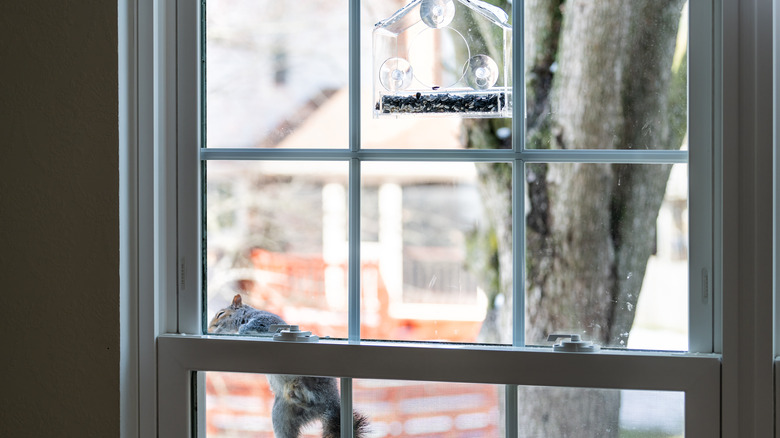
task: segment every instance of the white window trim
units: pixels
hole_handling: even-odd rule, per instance
[[[749,341],[773,328],[766,320],[766,308],[773,309],[770,293],[762,292],[766,274],[751,282],[751,270],[772,270],[771,262],[758,257],[766,253],[758,235],[768,224],[759,221],[759,203],[766,198],[766,165],[758,166],[767,135],[766,128],[751,129],[767,106],[768,85],[765,53],[769,0],[724,0],[713,4],[715,19],[722,22],[723,53],[712,51],[716,61],[715,81],[739,86],[710,87],[724,106],[714,120],[723,120],[722,130],[711,131],[712,141],[734,146],[712,157],[712,166],[724,172],[712,201],[724,217],[715,217],[714,241],[715,266],[723,266],[722,274],[713,276],[716,315],[710,343],[720,355],[661,355],[637,352],[612,352],[595,355],[573,355],[561,362],[556,355],[529,348],[475,350],[455,347],[431,353],[431,349],[331,342],[318,345],[295,345],[310,355],[322,354],[323,348],[336,349],[352,360],[369,360],[376,356],[397,354],[412,363],[421,358],[435,362],[438,356],[465,359],[457,374],[444,375],[434,366],[398,372],[383,366],[356,371],[345,362],[316,370],[323,375],[404,379],[411,375],[430,380],[466,380],[474,382],[562,386],[675,390],[686,391],[686,436],[746,436],[771,436],[774,420],[771,361],[773,345]],[[189,436],[191,370],[223,370],[312,374],[309,364],[289,365],[303,351],[259,340],[212,339],[207,336],[176,334],[199,332],[198,285],[200,278],[198,262],[178,254],[197,254],[197,250],[176,248],[177,240],[197,245],[198,233],[183,238],[187,217],[176,216],[176,202],[197,205],[198,199],[183,199],[175,187],[192,181],[197,164],[181,161],[172,145],[197,145],[176,95],[195,97],[198,89],[181,90],[182,83],[174,80],[177,65],[198,65],[174,44],[176,32],[197,31],[197,20],[185,19],[183,7],[196,1],[119,0],[120,57],[120,165],[122,374],[122,436]],[[468,365],[484,354],[501,360],[493,375]],[[539,373],[539,369],[579,372],[580,381],[572,378],[570,373]],[[260,360],[260,351],[270,352],[275,360]],[[710,384],[722,373],[722,389]],[[623,370],[643,370],[641,378]],[[176,91],[165,85],[178,83]],[[350,45],[359,43],[353,35]]]

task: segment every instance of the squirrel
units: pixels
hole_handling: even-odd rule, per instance
[[[340,438],[341,418],[340,398],[336,378],[270,374],[266,377],[275,396],[272,411],[272,421],[275,437],[280,438],[298,438],[302,427],[318,419],[323,423],[323,438]],[[243,304],[241,294],[236,294],[233,299],[231,305],[217,312],[209,324],[208,333],[223,334],[256,335],[269,332],[271,324],[287,324],[278,315]],[[353,415],[354,438],[364,438],[368,431],[368,418],[355,411]]]

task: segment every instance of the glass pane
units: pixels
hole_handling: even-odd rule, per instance
[[[260,438],[291,437],[312,438],[326,436],[337,436],[340,429],[340,412],[339,379],[322,377],[272,375],[217,372],[205,372],[206,397],[205,404],[206,436],[210,438]],[[359,425],[358,430],[363,431],[370,427],[370,420],[359,412],[355,417]]]
[[[511,343],[511,334],[499,337],[495,319],[485,324],[486,317],[504,303],[505,297],[498,289],[511,291],[511,275],[500,277],[495,269],[494,253],[498,246],[507,252],[511,265],[511,223],[489,221],[497,216],[511,218],[511,207],[508,202],[511,184],[511,165],[506,163],[366,162],[362,168],[361,226],[364,230],[361,245],[361,265],[363,292],[361,337],[371,339],[496,343]],[[503,314],[501,323],[511,321],[511,315]]]
[[[540,0],[525,2],[525,30],[526,146],[532,149],[680,149],[687,130],[687,1],[661,2],[655,0],[637,0],[616,2],[609,0],[595,0],[570,2]]]
[[[651,165],[550,163],[526,165],[526,317],[526,343],[541,346],[550,333],[576,333],[603,346],[626,348],[670,350],[687,350],[688,316],[688,278],[687,165]]]
[[[209,161],[207,165],[206,210],[207,303],[204,318],[207,323],[221,309],[229,308],[235,296],[240,293],[241,304],[271,312],[290,324],[295,324],[320,336],[347,337],[347,194],[348,166],[346,162],[258,161],[243,162],[229,161]],[[219,330],[226,333],[237,332],[233,330]]]
[[[209,0],[206,4],[206,117],[208,126],[206,143],[208,147],[264,147],[343,148],[348,145],[348,107],[346,86],[348,81],[348,0],[302,0],[294,2],[281,2],[277,0]]]
[[[353,384],[353,407],[370,418],[371,438],[392,437],[448,438],[472,437],[487,438],[504,436],[504,424],[501,420],[501,415],[503,400],[503,387],[499,385],[456,383],[354,379]]]
[[[478,68],[484,64],[469,62],[470,56],[489,54],[495,62],[497,84],[511,86],[511,74],[505,72],[504,66],[511,67],[511,52],[502,50],[506,34],[485,16],[466,7],[467,2],[453,1],[454,15],[451,23],[439,29],[429,27],[418,20],[422,8],[410,12],[416,24],[406,28],[406,20],[400,19],[386,33],[392,37],[392,44],[386,44],[387,38],[375,38],[374,31],[378,23],[391,17],[409,2],[405,0],[362,0],[361,5],[361,148],[398,149],[402,148],[421,149],[505,148],[511,146],[511,118],[491,116],[492,112],[480,114],[477,118],[463,118],[457,113],[444,114],[432,112],[444,107],[456,107],[471,98],[475,107],[495,99],[484,96],[466,84],[470,65]],[[408,61],[412,78],[409,87],[390,92],[382,83],[382,68],[402,58],[401,65]],[[393,114],[385,114],[381,106],[388,103],[381,95],[403,100],[403,104],[394,104]],[[406,113],[400,110],[403,105],[416,107],[415,113]],[[503,9],[509,16],[511,10],[509,2],[504,2]],[[511,97],[503,96],[502,103],[511,104]]]
[[[570,437],[617,438],[674,438],[684,436],[685,424],[685,393],[679,392],[600,389],[537,387],[518,387],[518,436],[525,438]]]

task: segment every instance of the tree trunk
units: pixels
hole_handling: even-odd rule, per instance
[[[685,65],[673,65],[682,0],[526,0],[525,64],[527,148],[563,149],[679,149],[686,129]],[[527,165],[526,258],[526,344],[542,344],[548,334],[555,332],[579,333],[605,346],[626,347],[647,262],[655,247],[655,225],[671,165],[541,163]],[[618,436],[619,392],[582,389],[520,388],[521,436]],[[482,333],[485,341],[510,343],[511,287],[511,209],[508,197],[496,193],[511,193],[511,172],[501,165],[481,164],[477,168],[496,240],[496,291]],[[505,147],[495,136],[496,121],[478,119],[464,122],[466,147]]]

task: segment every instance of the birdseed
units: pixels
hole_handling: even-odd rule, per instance
[[[405,96],[389,95],[383,95],[381,105],[382,113],[485,113],[498,113],[505,104],[505,93],[461,94],[440,93],[432,94],[423,94],[419,93]],[[377,110],[379,110],[379,103],[377,103]]]

